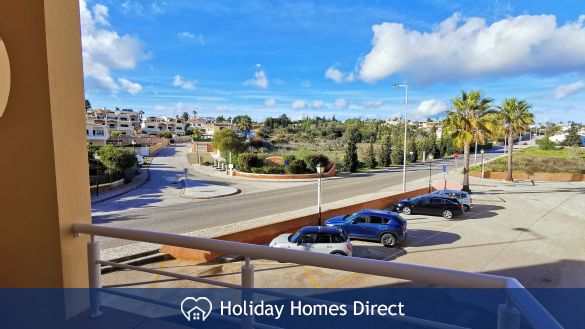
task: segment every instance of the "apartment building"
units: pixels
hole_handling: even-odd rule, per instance
[[[207,139],[212,138],[214,133],[221,130],[226,129],[233,129],[233,128],[230,122],[217,122],[212,118],[195,118],[188,121],[191,126],[199,130],[201,134],[202,138]]]
[[[109,133],[108,129],[105,125],[101,124],[86,122],[86,130],[87,142],[91,145],[101,146],[105,146],[108,138],[109,138]]]
[[[162,132],[170,132],[176,135],[185,135],[186,128],[186,124],[184,119],[175,117],[163,116],[147,116],[143,118],[140,126],[143,133],[151,135],[157,135]]]
[[[103,108],[104,109],[92,109],[86,112],[86,122],[89,124],[98,125],[102,125],[106,127],[110,135],[116,131],[125,136],[135,136],[137,131],[140,127],[140,114],[129,109],[118,110],[114,111]]]

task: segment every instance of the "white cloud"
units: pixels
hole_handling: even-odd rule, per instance
[[[267,78],[266,74],[263,69],[262,71],[261,69],[255,72],[255,77],[256,78],[247,80],[244,84],[254,86],[259,88],[264,89],[268,88],[269,82]],[[256,64],[256,67],[260,68],[260,64]]]
[[[585,89],[585,83],[582,82],[584,81],[578,81],[573,83],[565,85],[558,86],[555,90],[555,98],[558,99],[562,99],[570,96],[574,94],[578,93],[584,89]]]
[[[349,101],[343,98],[338,98],[334,101],[333,106],[336,108],[341,109],[345,109],[349,107]]]
[[[205,41],[202,33],[196,34],[195,34],[191,32],[186,31],[178,33],[178,36],[180,39],[192,41],[200,44],[201,45],[205,45]]]
[[[377,109],[383,106],[383,102],[380,100],[373,100],[371,101],[367,101],[360,104],[362,108],[367,109]]]
[[[458,13],[438,24],[431,32],[421,32],[409,29],[398,23],[383,23],[372,27],[373,32],[372,49],[364,58],[360,67],[360,79],[369,82],[374,82],[400,72],[413,82],[431,82],[469,78],[501,74],[508,75],[530,73],[547,73],[580,70],[585,68],[585,15],[579,17],[579,21],[558,25],[554,15],[525,15],[505,18],[488,25],[484,19],[476,17],[464,18]]]
[[[265,107],[269,107],[271,108],[276,106],[276,101],[274,97],[269,97],[271,98],[267,98],[264,103]]]
[[[346,73],[343,72],[338,69],[333,67],[329,67],[326,71],[325,74],[325,78],[329,79],[337,83],[350,82],[354,81],[355,79],[354,75],[352,72]]]
[[[307,106],[307,102],[304,100],[296,100],[291,104],[291,108],[294,110],[296,110],[305,109]]]
[[[80,11],[84,73],[88,87],[110,91],[115,93],[121,88],[112,76],[111,70],[130,70],[134,69],[139,61],[148,58],[139,39],[128,34],[120,35],[115,31],[110,28],[110,23],[108,17],[108,9],[105,5],[97,4],[89,9],[85,0],[80,0]]]
[[[412,111],[412,115],[418,118],[425,118],[429,117],[434,116],[447,110],[447,106],[445,102],[441,100],[433,99],[428,99],[430,100],[425,100],[419,103],[418,107]]]
[[[138,83],[136,83],[124,78],[119,78],[118,81],[123,89],[127,92],[132,95],[136,95],[138,93],[142,90],[142,86]]]
[[[120,7],[121,12],[127,15],[147,17],[152,17],[156,15],[164,13],[166,4],[164,1],[154,1],[148,5],[144,5],[137,1],[131,1],[129,0],[122,3]]]
[[[305,88],[310,88],[312,84],[311,85],[311,81],[307,80],[303,80],[301,81],[300,82],[300,87]]]
[[[326,108],[326,107],[325,103],[321,100],[314,100],[312,103],[312,107],[315,109],[322,109]]]
[[[190,80],[186,80],[180,75],[175,75],[174,78],[173,82],[173,86],[181,88],[187,90],[194,90],[196,87],[196,81]]]
[[[196,106],[189,104],[178,102],[178,103],[171,105],[157,105],[154,107],[154,111],[158,112],[160,115],[175,116],[183,112],[187,112],[190,113],[194,110],[199,110]]]

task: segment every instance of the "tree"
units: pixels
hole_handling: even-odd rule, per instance
[[[159,137],[163,138],[167,138],[169,139],[173,137],[172,133],[168,131],[164,131],[159,133]]]
[[[193,141],[196,141],[202,138],[200,130],[196,128],[192,128],[190,131],[192,132],[192,137]]]
[[[380,152],[380,163],[383,167],[387,167],[391,165],[392,161],[391,157],[392,151],[392,145],[391,136],[389,133],[383,136]]]
[[[514,137],[526,130],[530,124],[534,123],[534,115],[530,112],[531,106],[530,104],[523,100],[519,101],[513,97],[505,100],[503,104],[497,107],[497,111],[499,118],[503,124],[504,130],[508,140],[508,148],[507,181],[513,181],[512,171],[513,143]]]
[[[490,131],[489,127],[485,125],[484,116],[490,112],[492,100],[487,98],[482,97],[481,92],[472,90],[467,92],[462,91],[461,97],[452,99],[452,110],[448,110],[446,118],[443,121],[443,129],[452,137],[455,146],[463,149],[464,154],[463,163],[464,161],[463,172],[463,186],[462,190],[470,192],[469,183],[469,173],[470,145],[477,136],[478,131]]]
[[[197,115],[198,112],[195,110],[192,111],[193,117],[193,119],[195,119]]]
[[[562,145],[567,146],[581,147],[581,139],[578,133],[578,127],[576,123],[572,122],[571,122],[569,130],[567,135],[562,143]]]
[[[375,155],[374,149],[374,145],[373,143],[374,139],[372,136],[370,139],[369,147],[366,153],[366,162],[369,167],[369,168],[373,169],[377,167],[378,164]]]
[[[233,122],[236,126],[237,129],[242,132],[248,133],[252,128],[252,119],[247,115],[240,115],[242,116],[238,116],[234,117]]]
[[[221,115],[216,118],[216,122],[224,122],[228,121],[223,117],[225,116]]]
[[[181,114],[181,118],[186,122],[189,120],[189,116],[188,112],[184,112]]]
[[[357,142],[361,141],[361,135],[358,130],[354,127],[346,130],[344,137],[347,143],[343,163],[345,170],[352,172],[356,172],[359,164],[358,159],[357,146]]]
[[[91,104],[89,100],[85,99],[85,110],[86,112],[92,109],[92,108]]]
[[[243,144],[241,138],[230,129],[224,129],[214,133],[212,140],[212,146],[216,149],[220,150],[220,151],[225,153],[230,152],[237,152],[242,148]]]
[[[123,148],[115,147],[112,145],[107,145],[100,148],[98,152],[99,156],[99,161],[112,173],[118,175],[126,172],[127,169],[130,169],[135,167],[137,161],[136,156],[129,151]]]

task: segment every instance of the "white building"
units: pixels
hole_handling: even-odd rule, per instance
[[[105,146],[108,138],[109,138],[109,133],[108,129],[105,125],[87,122],[86,125],[86,132],[87,140],[90,145]]]
[[[145,134],[156,135],[160,134],[162,132],[170,132],[175,135],[185,135],[186,128],[185,127],[185,122],[183,118],[170,117],[158,116],[149,116],[142,118],[141,129]]]
[[[86,112],[86,122],[98,125],[103,125],[108,128],[109,133],[111,134],[116,131],[125,136],[136,136],[136,131],[140,126],[139,114],[138,113],[128,109],[112,111],[113,110],[103,109],[93,109]]]

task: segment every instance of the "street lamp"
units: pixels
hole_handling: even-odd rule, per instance
[[[480,152],[481,154],[481,179],[485,178],[484,177],[484,154],[485,152],[483,148],[482,148]]]
[[[404,138],[403,159],[403,192],[406,192],[406,160],[407,138],[407,120],[408,98],[408,85],[406,84],[394,84],[393,86],[394,88],[398,88],[402,87],[405,88],[405,103],[404,124]]]
[[[319,175],[318,182],[317,205],[318,203],[318,215],[319,225],[321,225],[321,212],[322,214],[321,207],[321,188],[322,176],[325,169],[326,168],[319,163],[316,167],[316,170]]]
[[[434,157],[433,154],[429,154],[428,158],[429,160],[429,193],[431,193],[432,187],[431,181],[432,171],[432,161]]]
[[[136,154],[135,149],[136,141],[134,140],[133,139],[131,143],[132,145],[132,149],[134,154]]]

